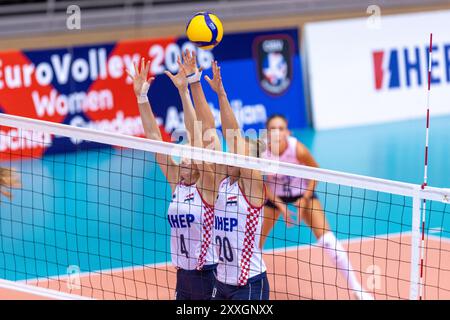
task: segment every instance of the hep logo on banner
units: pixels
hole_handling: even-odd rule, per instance
[[[398,48],[383,50],[377,50],[372,52],[374,83],[375,90],[404,88],[419,87],[427,83],[427,76],[429,56],[429,47],[426,45],[422,47],[417,46],[413,47]],[[431,84],[437,85],[446,83],[450,84],[450,43],[433,46],[433,53],[431,63]]]

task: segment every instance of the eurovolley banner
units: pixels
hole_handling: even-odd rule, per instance
[[[142,56],[151,60],[151,72],[156,78],[151,86],[149,94],[152,106],[160,124],[165,140],[170,140],[172,133],[182,131],[184,127],[182,109],[177,89],[163,72],[167,70],[173,73],[178,73],[177,57],[183,49],[197,50],[199,65],[205,69],[204,74],[211,75],[211,61],[216,58],[221,66],[222,74],[230,102],[244,130],[251,129],[262,129],[268,116],[274,113],[281,113],[289,118],[291,127],[298,128],[307,126],[297,28],[271,32],[226,34],[221,44],[211,52],[198,49],[184,38],[173,38],[151,39],[53,49],[0,52],[0,112],[54,122],[135,136],[143,136],[143,130],[131,82],[124,69],[131,67],[133,61],[139,61]],[[44,133],[11,130],[1,134],[0,152],[16,151],[32,153],[33,157],[65,150],[95,147],[94,143],[49,136]],[[216,95],[205,81],[203,87],[208,101],[215,114],[217,127],[220,127],[219,108]],[[1,131],[9,130],[2,126]]]
[[[426,117],[429,48],[430,42],[430,33],[433,33],[433,46],[431,76],[431,116],[450,114],[450,11],[436,11],[432,12],[383,16],[377,20],[372,17],[312,23],[305,24],[303,42],[307,64],[313,119],[315,129],[327,129],[381,123]]]

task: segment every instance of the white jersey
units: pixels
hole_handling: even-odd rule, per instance
[[[172,264],[176,267],[186,270],[201,270],[204,265],[209,265],[217,263],[217,254],[213,253],[215,246],[211,245],[214,217],[214,208],[205,202],[202,198],[195,184],[191,185],[178,184],[172,196],[172,200],[168,209],[168,219],[171,229],[171,250]]]
[[[214,218],[215,238],[216,251],[219,256],[219,263],[217,269],[217,280],[223,283],[238,286],[246,285],[249,279],[266,271],[266,267],[263,260],[261,249],[259,245],[263,215],[263,207],[258,208],[253,206],[248,202],[239,185],[238,180],[230,186],[230,178],[226,178],[221,184],[215,206]]]
[[[307,179],[303,179],[296,177],[277,174],[268,174],[266,177],[266,182],[271,191],[277,196],[282,197],[295,197],[303,194],[307,190],[309,181]],[[272,154],[268,148],[261,156],[266,159],[277,160],[275,161],[285,162],[297,164],[303,164],[298,161],[297,154],[297,146],[298,140],[294,137],[290,136],[288,139],[288,146],[286,150],[279,156]]]

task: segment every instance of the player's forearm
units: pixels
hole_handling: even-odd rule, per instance
[[[201,130],[198,125],[197,118],[188,89],[179,91],[179,93],[182,103],[184,115],[184,120],[186,128],[189,134],[190,144],[198,147],[202,147],[201,138]]]
[[[243,145],[244,141],[241,134],[240,128],[234,113],[231,107],[225,92],[222,92],[218,94],[220,110],[221,121],[223,134],[229,148],[236,153],[244,153],[242,152],[236,152],[239,150],[234,150],[235,147],[234,140],[236,137],[238,141],[238,149]]]
[[[159,126],[158,125],[155,117],[152,110],[151,106],[149,102],[144,102],[146,103],[138,103],[138,105],[145,134],[147,138],[154,140],[162,141],[162,137]]]
[[[232,109],[226,94],[225,92],[222,92],[218,94],[220,110],[222,125],[225,129],[237,130],[240,134],[240,128],[234,113]]]
[[[215,122],[214,117],[208,104],[201,85],[201,82],[197,82],[190,85],[193,101],[194,101],[195,109],[198,120],[202,121],[205,130],[215,128]]]
[[[162,137],[160,129],[152,110],[151,106],[149,102],[139,103],[138,104],[144,131],[147,138],[153,140],[162,141]],[[156,153],[155,156],[156,160],[166,178],[171,185],[178,182],[178,166],[174,165],[169,155],[165,154]]]
[[[214,148],[212,149],[222,151],[222,146],[216,130],[215,121],[213,114],[207,102],[200,82],[197,82],[190,85],[192,97],[194,102],[195,110],[197,118],[202,124],[203,143],[203,147],[208,148]]]

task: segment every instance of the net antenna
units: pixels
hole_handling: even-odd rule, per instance
[[[427,97],[427,101],[426,130],[425,149],[424,172],[424,177],[423,184],[421,185],[422,191],[427,186],[428,174],[428,161],[429,139],[430,110],[430,103],[431,81],[432,52],[432,33],[430,33],[429,51],[428,58],[428,78]],[[425,232],[426,210],[426,199],[422,199],[422,234],[421,241],[420,264],[419,294],[419,299],[422,300],[424,292],[424,281],[423,277],[424,273],[424,262],[425,240]]]

